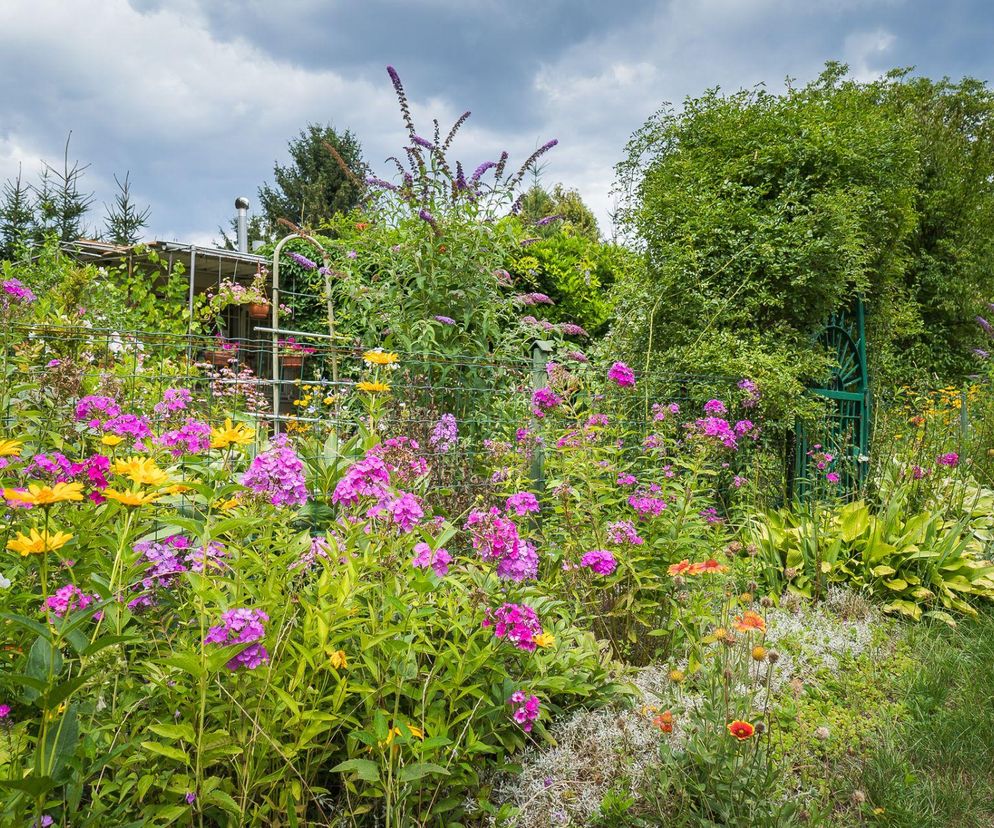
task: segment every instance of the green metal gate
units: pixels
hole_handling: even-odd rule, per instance
[[[809,388],[808,393],[825,401],[826,413],[824,419],[812,425],[798,424],[795,430],[793,471],[789,481],[791,498],[802,500],[820,492],[836,492],[849,499],[858,495],[865,481],[868,465],[870,411],[870,394],[867,373],[864,303],[857,297],[849,309],[835,312],[817,339],[835,357],[831,373],[824,385]],[[818,469],[813,454],[832,454],[832,460],[822,469]],[[839,476],[838,483],[831,483],[825,478],[832,473]]]

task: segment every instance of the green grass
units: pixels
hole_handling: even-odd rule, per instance
[[[898,692],[904,711],[899,720],[884,728],[874,749],[856,761],[840,794],[865,793],[865,804],[844,806],[828,824],[842,825],[884,825],[896,828],[990,828],[994,823],[994,616],[986,615],[975,621],[964,620],[955,631],[942,626],[923,626],[912,631],[910,644],[917,666],[900,681]]]

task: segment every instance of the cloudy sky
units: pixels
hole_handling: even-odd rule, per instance
[[[730,90],[762,83],[779,90],[786,76],[809,81],[828,59],[848,62],[855,76],[869,79],[892,67],[913,65],[930,76],[994,78],[994,5],[988,0],[489,0],[44,0],[0,0],[0,178],[9,178],[22,165],[26,177],[34,181],[43,160],[58,161],[69,129],[73,156],[91,164],[85,182],[98,198],[91,222],[98,222],[113,194],[113,175],[130,171],[134,193],[152,208],[149,237],[207,244],[232,215],[235,195],[247,195],[255,203],[257,185],[271,177],[274,160],[285,160],[286,143],[308,120],[351,129],[360,137],[366,157],[378,171],[387,172],[382,160],[402,147],[405,136],[385,66],[397,66],[426,134],[433,116],[448,124],[467,108],[474,113],[456,145],[456,154],[469,168],[507,148],[519,160],[552,136],[561,143],[549,156],[542,180],[577,187],[607,226],[613,170],[628,137],[659,105],[717,86]]]

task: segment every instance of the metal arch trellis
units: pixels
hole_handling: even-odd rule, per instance
[[[834,491],[837,485],[847,499],[857,496],[865,481],[868,467],[870,410],[870,393],[867,368],[865,322],[865,307],[862,297],[856,297],[849,308],[839,310],[831,316],[817,339],[834,357],[831,373],[822,385],[807,388],[808,393],[824,401],[827,412],[822,422],[807,425],[799,423],[795,428],[794,459],[789,489],[793,499],[803,500],[820,491]],[[816,446],[833,455],[833,459],[826,469],[817,470],[809,454]],[[823,486],[820,482],[829,471],[839,475],[839,483]]]

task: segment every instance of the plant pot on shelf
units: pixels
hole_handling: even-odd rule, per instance
[[[237,350],[233,349],[210,349],[205,352],[205,361],[216,367],[227,367],[232,359],[237,359]]]
[[[269,318],[271,314],[271,306],[267,303],[250,303],[248,306],[248,315],[251,319],[260,320]]]

